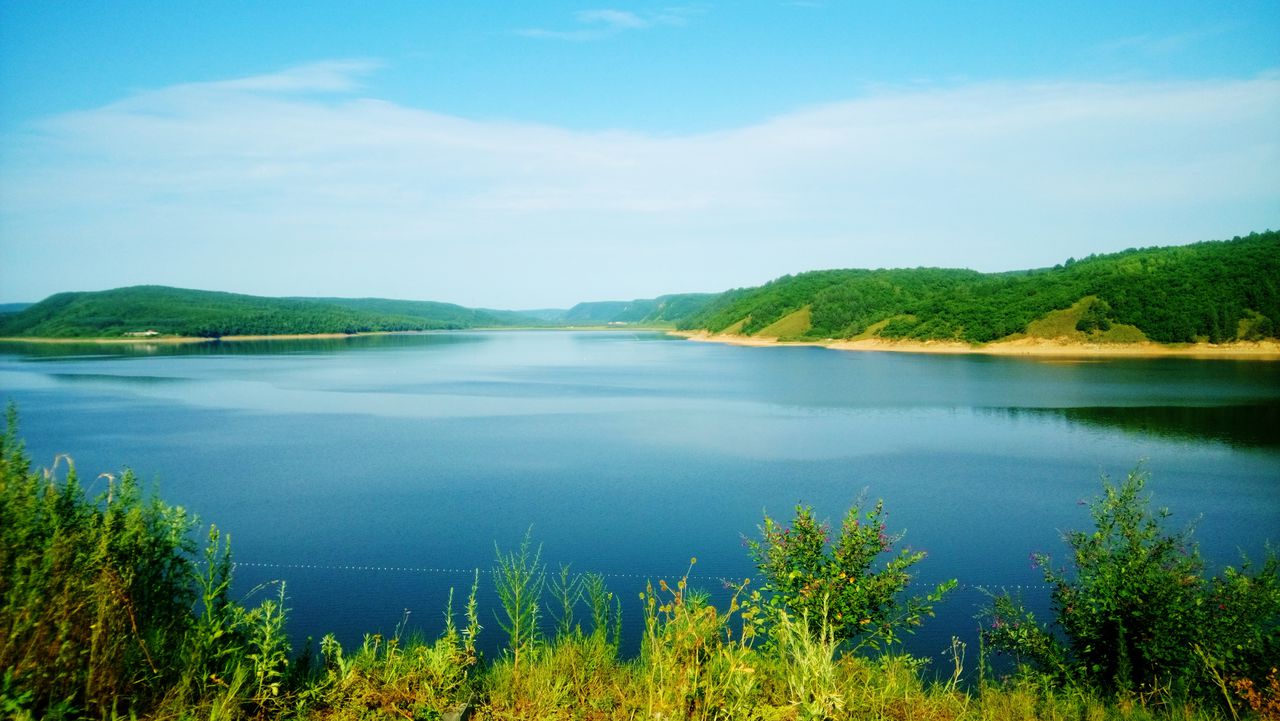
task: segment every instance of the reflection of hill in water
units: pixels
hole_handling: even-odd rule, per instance
[[[1011,414],[1050,415],[1083,425],[1116,429],[1132,433],[1166,438],[1223,442],[1237,447],[1280,448],[1280,404],[1217,406],[1081,407],[1075,408],[1041,409],[1032,408],[1010,409]]]
[[[125,342],[103,343],[81,342],[40,343],[7,342],[0,345],[0,353],[10,353],[26,359],[62,359],[108,357],[322,354],[353,351],[399,350],[482,342],[489,338],[483,332],[420,332],[356,335],[341,337],[284,337],[276,339],[186,342]]]

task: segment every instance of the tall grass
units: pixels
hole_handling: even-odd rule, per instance
[[[136,703],[144,706],[156,701],[180,679],[185,669],[184,641],[191,627],[193,547],[188,535],[195,522],[183,510],[143,496],[133,473],[100,476],[93,484],[103,489],[94,501],[87,500],[73,462],[60,457],[49,471],[32,472],[17,432],[16,414],[10,409],[6,430],[0,440],[0,663],[10,683],[23,689],[29,709],[54,717],[79,709],[103,714]]]

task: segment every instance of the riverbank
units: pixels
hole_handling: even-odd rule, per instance
[[[343,334],[339,333],[321,334],[244,335],[211,338],[184,336],[163,336],[63,338],[27,337],[0,337],[0,343],[55,344],[97,344],[120,345],[178,344],[192,344],[222,342],[235,342],[277,340],[322,339],[333,339],[348,338],[363,335],[376,335],[380,333]]]
[[[712,334],[705,331],[676,331],[658,328],[581,326],[547,328],[477,328],[454,331],[416,331],[420,333],[532,330],[555,331],[633,331],[662,332],[696,342],[709,342],[751,347],[801,347],[808,346],[851,351],[957,355],[974,354],[1054,358],[1171,357],[1262,360],[1280,361],[1280,341],[1270,340],[1221,344],[1206,343],[1169,345],[1149,342],[1135,343],[1085,343],[1039,338],[1023,338],[986,344],[972,344],[950,341],[904,341],[879,338],[814,341],[782,341],[778,339],[727,334]],[[137,345],[256,342],[268,341],[342,339],[391,334],[396,332],[370,332],[352,334],[334,333],[312,334],[238,335],[209,338],[182,336],[57,338],[31,337],[0,337],[0,343],[65,345],[72,344]]]
[[[780,347],[809,346],[851,351],[945,354],[976,354],[1057,358],[1154,357],[1173,357],[1269,360],[1280,360],[1280,342],[1272,340],[1223,344],[1201,344],[1169,345],[1154,343],[1079,343],[1036,338],[1023,338],[980,345],[943,341],[902,341],[877,338],[846,340],[786,342],[776,339],[724,334],[711,334],[706,332],[670,331],[670,334],[699,342],[710,342],[753,347]]]

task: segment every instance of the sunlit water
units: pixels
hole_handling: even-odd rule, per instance
[[[495,546],[513,548],[530,527],[549,567],[601,572],[623,600],[628,649],[636,646],[644,580],[676,579],[696,555],[692,584],[721,594],[722,580],[753,573],[742,539],[755,534],[764,512],[785,519],[800,502],[835,522],[858,497],[885,498],[892,530],[906,530],[902,545],[928,550],[917,588],[954,576],[963,584],[908,648],[935,657],[955,634],[972,640],[981,590],[1020,586],[1031,605],[1044,608],[1047,593],[1027,559],[1032,550],[1063,554],[1060,531],[1088,525],[1084,500],[1098,494],[1101,474],[1120,477],[1142,462],[1157,504],[1171,507],[1175,524],[1194,523],[1203,552],[1215,564],[1238,562],[1241,551],[1260,558],[1266,540],[1280,541],[1280,363],[1170,359],[1070,362],[996,357],[850,353],[807,347],[742,349],[629,332],[477,332],[185,346],[0,346],[0,397],[18,403],[29,452],[41,466],[68,452],[85,478],[129,466],[165,496],[232,534],[241,594],[273,579],[286,580],[295,638],[332,632],[349,644],[366,632],[390,633],[408,612],[409,626],[435,633],[451,586],[464,596],[475,568],[481,568],[482,640],[491,653],[500,643],[490,576]]]

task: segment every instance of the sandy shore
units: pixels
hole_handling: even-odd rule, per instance
[[[701,342],[715,342],[746,346],[773,347],[813,346],[841,350],[941,354],[977,354],[1058,358],[1154,357],[1229,358],[1261,360],[1280,360],[1280,341],[1240,342],[1219,345],[1209,344],[1166,345],[1154,343],[1111,344],[1103,343],[1086,344],[1029,338],[978,345],[955,342],[931,341],[898,341],[875,338],[858,340],[834,340],[818,342],[780,342],[775,339],[693,332],[674,331],[670,334]]]
[[[666,331],[672,335],[695,341],[757,347],[786,347],[809,346],[840,350],[937,354],[977,354],[1075,359],[1119,357],[1161,357],[1232,358],[1258,360],[1280,360],[1280,343],[1274,340],[1220,344],[1165,345],[1154,343],[1081,343],[1031,338],[977,345],[955,342],[931,341],[899,341],[876,338],[856,340],[836,340],[805,342],[779,342],[778,339],[684,331]],[[246,335],[205,338],[178,336],[92,338],[37,338],[1,337],[0,343],[145,345],[319,339],[343,339],[384,333],[331,334]],[[608,328],[600,330],[624,330]]]

